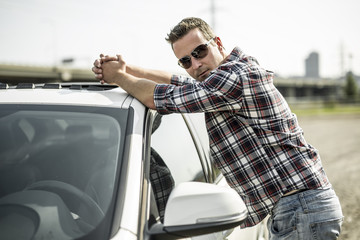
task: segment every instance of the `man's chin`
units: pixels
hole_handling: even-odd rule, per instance
[[[205,74],[202,74],[200,75],[196,78],[195,79],[199,81],[203,81],[208,78],[209,74],[207,71]]]

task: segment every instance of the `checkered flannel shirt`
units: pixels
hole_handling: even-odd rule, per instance
[[[291,111],[283,97],[273,84],[273,73],[260,67],[256,59],[246,55],[237,46],[217,69],[213,70],[206,80],[198,82],[186,77],[173,75],[171,85],[160,84],[155,87],[154,100],[158,112],[162,114],[204,112],[209,136],[211,153],[214,163],[221,171],[230,186],[237,191],[244,201],[248,209],[248,218],[240,227],[247,227],[255,225],[265,218],[282,195],[296,189],[306,189],[329,188],[330,184],[322,166],[318,151],[312,146],[306,142],[296,117]]]

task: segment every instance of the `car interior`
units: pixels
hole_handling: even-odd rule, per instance
[[[6,222],[10,227],[13,220],[19,221],[31,231],[40,230],[52,219],[45,220],[51,216],[44,209],[54,208],[54,214],[59,214],[57,223],[62,232],[58,233],[73,236],[80,236],[94,228],[103,218],[110,205],[114,189],[115,173],[118,161],[121,131],[116,121],[100,114],[50,111],[23,111],[1,111],[0,117],[0,220]],[[7,228],[11,235],[16,230]],[[18,213],[14,219],[14,212]]]

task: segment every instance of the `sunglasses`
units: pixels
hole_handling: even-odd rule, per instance
[[[193,57],[197,59],[201,59],[207,56],[208,54],[208,46],[214,38],[212,38],[206,43],[198,46],[190,53],[191,56],[190,56],[186,56],[178,60],[178,65],[185,69],[186,69],[190,68],[192,64],[191,59],[191,57],[192,56]]]

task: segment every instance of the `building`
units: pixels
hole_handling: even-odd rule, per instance
[[[0,83],[5,83],[10,85],[20,83],[44,83],[59,82],[78,81],[82,82],[97,81],[94,76],[90,69],[79,69],[66,66],[50,67],[52,66],[28,66],[20,65],[4,64],[0,64]]]
[[[306,58],[305,63],[305,77],[308,78],[320,78],[319,69],[319,55],[317,52],[313,52]]]

